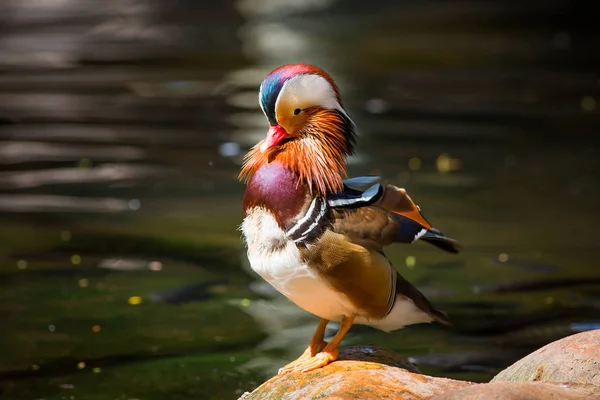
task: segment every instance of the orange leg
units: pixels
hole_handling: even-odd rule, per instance
[[[285,367],[280,373],[292,372],[293,371],[308,372],[322,367],[336,360],[339,355],[339,346],[342,340],[352,325],[355,317],[353,316],[348,317],[344,316],[340,323],[340,327],[337,333],[334,337],[321,351],[309,358],[300,357],[300,359],[296,360],[290,368]]]
[[[322,350],[327,344],[324,340],[325,333],[326,327],[329,321],[325,319],[320,319],[319,324],[312,338],[308,347],[300,357],[294,361],[279,369],[279,374],[287,373],[294,370],[295,365],[308,359],[314,356]]]

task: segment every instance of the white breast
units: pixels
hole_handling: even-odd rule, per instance
[[[339,321],[343,315],[357,312],[346,297],[332,289],[313,271],[302,261],[300,252],[295,243],[287,238],[284,231],[280,228],[273,216],[266,210],[259,208],[255,208],[247,215],[242,224],[242,230],[248,249],[248,256],[252,269],[281,293],[302,308],[322,318],[335,321]]]

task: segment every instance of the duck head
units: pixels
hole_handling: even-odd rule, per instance
[[[345,158],[353,153],[355,141],[355,126],[343,107],[339,89],[329,74],[320,68],[305,64],[288,64],[280,67],[271,72],[261,84],[259,92],[259,104],[269,124],[269,128],[266,137],[250,150],[247,155],[240,176],[243,181],[247,181],[261,166],[275,161],[289,169],[298,176],[299,184],[305,184],[313,194],[324,195],[342,190],[342,175],[345,175],[346,165]]]

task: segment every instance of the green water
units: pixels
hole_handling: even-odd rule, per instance
[[[597,132],[600,127],[600,86],[590,67],[600,60],[574,32],[547,21],[562,9],[480,6],[450,8],[441,4],[396,6],[384,2],[366,12],[359,3],[296,10],[262,9],[250,1],[216,6],[184,1],[162,6],[141,1],[138,6],[114,1],[104,10],[86,4],[48,3],[35,12],[15,4],[8,11],[7,39],[0,64],[0,388],[1,399],[233,399],[259,384],[304,350],[317,321],[269,289],[250,271],[240,236],[242,186],[236,179],[243,153],[267,132],[256,99],[257,87],[264,75],[280,63],[301,60],[315,63],[330,71],[342,88],[347,109],[360,128],[359,152],[350,165],[350,175],[377,174],[406,189],[438,229],[467,245],[461,255],[449,255],[423,243],[388,248],[387,254],[399,270],[454,320],[454,326],[418,325],[389,334],[355,325],[344,344],[377,344],[412,358],[426,374],[483,381],[525,354],[553,340],[585,329],[600,328],[599,215],[600,194]]]

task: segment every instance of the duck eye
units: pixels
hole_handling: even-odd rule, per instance
[[[302,110],[300,108],[296,108],[294,111],[294,115],[296,115],[300,114]]]

